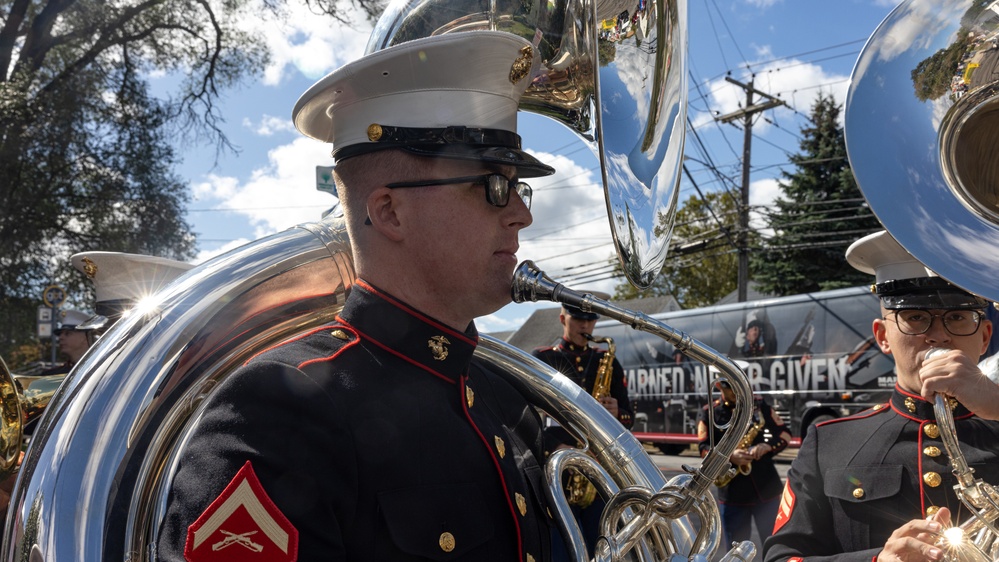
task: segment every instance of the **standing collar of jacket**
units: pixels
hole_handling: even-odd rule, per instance
[[[907,392],[896,385],[891,397],[891,408],[903,416],[916,421],[937,421],[934,409],[935,402],[929,402],[923,399],[920,395]],[[954,419],[961,419],[973,415],[970,411],[954,399],[948,399]]]
[[[341,320],[356,329],[363,339],[408,362],[452,382],[457,382],[466,371],[478,342],[478,334],[473,322],[464,332],[459,332],[409,306],[391,295],[358,278],[351,289],[343,309],[338,316]]]

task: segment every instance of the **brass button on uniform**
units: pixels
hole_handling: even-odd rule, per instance
[[[923,475],[923,479],[926,484],[931,487],[936,487],[940,485],[942,481],[941,477],[938,473],[934,472],[928,472]]]
[[[349,335],[343,330],[339,329],[335,329],[330,332],[331,336],[337,339],[344,341],[349,340]]]
[[[872,409],[875,411],[879,411],[879,410],[884,408],[886,406],[883,404],[878,404],[872,407]]]
[[[915,413],[916,409],[916,404],[914,400],[910,397],[905,397],[904,404],[909,413]]]
[[[530,554],[528,553],[526,556],[526,561],[529,562],[535,562],[535,558]]]
[[[941,449],[935,446],[929,446],[924,448],[923,452],[926,456],[933,457],[937,457],[941,455]]]
[[[584,370],[585,369],[581,366],[576,368],[578,372],[583,372]]]
[[[455,547],[455,538],[450,532],[445,532],[440,535],[439,542],[440,548],[445,552],[452,552]]]
[[[518,492],[515,495],[515,502],[519,511],[522,516],[526,516],[527,512],[527,505],[526,500],[524,496]]]
[[[498,453],[501,459],[505,457],[505,444],[503,440],[498,436],[494,436],[494,442]]]
[[[858,487],[853,490],[852,494],[854,498],[859,499],[863,498],[865,494],[865,491],[861,488]]]
[[[474,401],[474,393],[471,388],[466,386],[466,399],[468,407],[472,408]]]
[[[930,516],[934,515],[938,512],[940,508],[937,506],[929,506],[926,510],[926,516]]]
[[[930,438],[934,439],[938,438],[940,434],[938,426],[934,423],[929,423],[924,426],[923,430],[926,436],[930,437]]]

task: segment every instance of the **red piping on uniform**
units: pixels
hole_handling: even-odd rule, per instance
[[[256,353],[247,359],[243,364],[244,367],[246,365],[258,356],[272,350],[294,342],[322,331],[328,331],[332,329],[330,326],[324,326],[307,331],[292,338],[278,343],[268,347]]]
[[[815,424],[816,427],[819,427],[840,422],[866,418],[889,410],[886,408],[881,408],[876,410],[872,408],[871,409],[854,414],[846,417],[836,418]]]
[[[509,496],[509,491],[498,459],[497,459],[493,448],[472,419],[468,410],[467,400],[462,395],[461,400],[463,411],[468,421],[473,429],[485,445],[493,461],[504,490],[504,496],[508,504],[515,526],[517,534],[518,560],[523,561],[523,542],[521,529],[514,505]],[[463,394],[467,383],[463,383],[458,385]]]
[[[451,384],[456,384],[457,381],[424,365],[411,359],[407,356],[400,353],[384,344],[361,332],[354,328],[355,333],[360,337],[373,344],[390,354],[439,378]],[[341,318],[337,317],[337,320],[343,321]]]
[[[359,279],[355,282],[376,295],[424,322],[433,326],[453,336],[463,340],[471,345],[477,345],[477,340],[472,340],[462,333],[444,325],[426,316],[405,304],[384,293],[373,287],[361,279]]]
[[[897,409],[893,403],[892,405],[892,409],[901,416],[913,421],[920,422],[926,421],[913,417],[907,413]],[[923,401],[926,401],[919,395],[912,394],[897,386],[896,387],[899,393],[909,397]],[[968,414],[958,417],[954,417],[954,421],[967,419],[975,416],[975,412],[970,412]]]

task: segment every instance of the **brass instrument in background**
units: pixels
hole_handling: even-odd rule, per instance
[[[40,418],[48,404],[65,378],[65,374],[40,376],[12,374],[0,357],[0,425],[0,484],[17,473],[24,441],[26,428]]]
[[[607,344],[607,350],[600,359],[594,381],[591,396],[599,402],[601,398],[609,396],[613,372],[613,363],[616,349],[613,339],[609,337],[595,337],[591,334],[583,334],[588,341],[596,343],[603,343]],[[572,470],[566,490],[571,505],[583,508],[589,507],[596,500],[597,490],[579,471]]]
[[[761,414],[757,411],[755,416],[757,419],[753,421],[748,430],[736,447],[736,449],[749,449],[759,433],[765,427],[765,420]],[[731,483],[732,479],[738,474],[747,475],[751,474],[752,468],[752,462],[742,465],[735,466],[731,468],[715,480],[716,487],[724,487]]]
[[[573,419],[558,419],[559,423],[587,445],[583,450],[561,449],[551,455],[545,465],[548,497],[557,512],[556,521],[566,539],[571,558],[578,561],[590,560],[580,528],[569,523],[576,521],[560,484],[563,471],[575,469],[586,475],[607,502],[600,519],[600,538],[597,542],[593,560],[621,560],[632,548],[642,548],[640,555],[643,560],[690,560],[711,559],[720,539],[720,517],[717,504],[709,489],[713,481],[730,467],[729,457],[749,427],[753,398],[748,376],[731,360],[704,344],[642,313],[623,309],[590,294],[574,291],[551,279],[528,260],[515,270],[513,282],[513,300],[518,303],[545,300],[571,305],[586,312],[594,312],[661,338],[691,358],[719,371],[719,376],[727,380],[736,397],[737,407],[728,423],[719,427],[727,430],[719,443],[703,458],[700,468],[675,477],[663,485],[619,488],[614,484],[619,478],[608,474],[594,458],[605,464],[609,458],[626,458],[616,447],[627,442],[629,448],[642,445],[610,413],[589,396],[582,394],[574,402],[580,406],[588,404],[594,418],[602,419],[618,433],[611,450],[593,440],[600,434],[582,430]],[[678,521],[688,522],[692,511],[701,526],[689,550],[678,545],[673,532]],[[742,541],[720,558],[721,562],[748,561],[755,555],[755,547],[751,541]],[[553,374],[552,384],[580,387],[566,377],[545,366]],[[616,463],[616,470],[648,458],[643,449],[640,455],[629,454],[629,463]]]
[[[595,337],[591,334],[584,334],[587,340],[596,343],[606,343],[607,349],[599,363],[591,395],[598,401],[602,398],[610,395],[613,371],[613,364],[616,349],[613,339],[609,337]]]
[[[990,41],[999,35],[999,22],[986,4],[969,0],[906,0],[893,10],[869,39],[855,65],[845,106],[845,136],[850,165],[868,204],[887,231],[913,256],[944,279],[991,301],[999,300],[995,281],[999,272],[999,200],[996,189],[999,177],[999,78],[984,69],[999,63],[999,52]],[[999,491],[974,476],[958,444],[953,417],[942,396],[936,396],[935,417],[958,483],[954,492],[973,517],[943,533],[944,560],[985,562],[999,559]],[[899,30],[914,30],[907,45],[899,41]]]

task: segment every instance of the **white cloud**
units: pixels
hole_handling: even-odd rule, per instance
[[[248,118],[244,118],[242,122],[243,126],[251,130],[256,134],[262,136],[271,136],[279,132],[295,132],[296,130],[291,120],[266,114],[263,114],[260,118],[259,122],[255,123]]]
[[[300,138],[290,143],[276,147],[268,152],[268,162],[260,167],[253,170],[247,180],[221,176],[208,176],[205,181],[191,186],[198,200],[217,200],[217,206],[244,216],[253,227],[253,234],[256,239],[305,222],[313,222],[320,219],[323,211],[334,205],[335,199],[329,194],[315,190],[317,165],[329,166],[333,163],[329,153],[329,145],[305,138]]]
[[[284,22],[276,22],[271,18],[252,17],[244,23],[250,32],[262,36],[271,54],[271,61],[264,70],[263,84],[279,85],[292,68],[309,78],[316,80],[339,66],[358,58],[362,55],[372,28],[365,15],[349,4],[342,4],[345,17],[352,22],[351,26],[341,24],[329,17],[315,14],[303,3],[288,3],[286,7],[286,17]]]
[[[601,267],[602,263],[609,262],[615,255],[605,201],[598,171],[587,169],[565,156],[537,153],[538,158],[554,167],[558,172],[552,176],[528,180],[536,190],[532,206],[533,224],[520,233],[521,249],[518,253],[519,259],[530,259],[556,280],[572,279],[569,286],[612,293],[617,281],[596,279],[607,276],[610,267]],[[583,275],[587,271],[593,271],[593,276]]]

